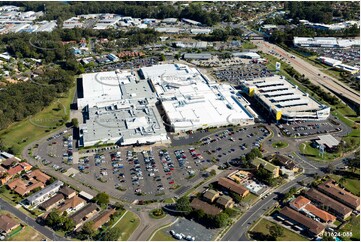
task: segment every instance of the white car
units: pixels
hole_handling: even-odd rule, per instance
[[[152,177],[156,175],[153,173],[149,173],[149,177],[150,176]]]
[[[144,179],[143,176],[139,176],[139,178],[138,176],[139,180],[143,180]]]

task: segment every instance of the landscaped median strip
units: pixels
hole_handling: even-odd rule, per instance
[[[179,218],[178,217],[175,221],[169,224],[163,226],[154,231],[150,237],[147,241],[151,241],[156,233],[163,229],[171,226],[177,222],[178,222]]]

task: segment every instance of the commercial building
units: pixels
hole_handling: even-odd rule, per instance
[[[317,236],[323,234],[325,228],[321,223],[317,222],[310,218],[288,207],[284,207],[283,209],[279,211],[279,214],[292,222],[303,227],[305,229],[312,235]]]
[[[210,83],[209,78],[197,70],[186,65],[178,64],[165,64],[141,68],[140,73],[143,77],[150,80],[165,113],[165,117],[170,129],[175,132],[182,132],[210,127],[217,127],[229,125],[246,125],[254,123],[254,118],[246,109],[242,104],[243,97],[239,95],[235,89],[229,85],[222,85]]]
[[[353,209],[358,210],[360,210],[360,198],[347,191],[346,190],[339,187],[334,181],[330,180],[318,186],[318,190],[338,201]]]
[[[298,196],[297,198],[290,202],[290,207],[300,212],[302,212],[306,214],[306,216],[313,218],[318,218],[327,223],[331,223],[335,222],[336,218],[336,217],[323,210],[318,208],[312,204],[310,200],[302,196]]]
[[[157,100],[156,95],[147,80],[139,80],[135,73],[128,71],[114,71],[110,72],[106,72],[83,74],[80,90],[81,94],[78,99],[78,108],[82,109],[84,120],[80,127],[81,146],[90,146],[101,143],[106,144],[116,143],[120,145],[143,144],[158,142],[169,142],[162,119],[157,109],[156,104]]]
[[[326,150],[331,151],[335,149],[339,145],[340,141],[339,141],[331,135],[327,134],[329,135],[322,135],[317,137],[317,139],[313,140],[318,146],[322,145],[325,146]]]
[[[199,26],[203,24],[197,21],[195,21],[190,19],[182,18],[182,22],[192,25],[196,25]]]
[[[184,59],[187,60],[191,59],[194,60],[208,60],[212,58],[212,55],[209,53],[185,53],[183,56]]]
[[[344,39],[332,37],[313,37],[315,38],[309,37],[294,37],[294,38],[293,42],[295,46],[302,47],[313,47],[334,48],[348,48],[354,46],[359,46],[360,44],[359,40],[357,39]]]
[[[279,166],[276,166],[271,163],[261,158],[257,157],[251,161],[251,165],[258,169],[261,167],[262,167],[270,173],[272,174],[272,178],[276,178],[279,177],[279,170],[280,170]]]
[[[342,61],[327,57],[321,56],[316,59],[318,60],[322,63],[329,66],[333,67],[342,63]]]
[[[30,205],[37,205],[45,201],[51,197],[56,193],[58,192],[60,188],[63,184],[63,182],[59,181],[55,181],[55,182],[46,187],[40,191],[26,198],[26,202]]]
[[[254,52],[236,52],[231,54],[235,57],[250,59],[260,59],[261,57],[261,56]]]
[[[276,75],[274,76],[255,79],[246,81],[242,81],[241,85],[244,92],[246,92],[249,96],[254,98],[265,110],[270,112],[270,115],[274,116],[277,121],[281,120],[286,121],[298,121],[303,120],[303,121],[326,120],[330,114],[330,108],[325,105],[318,102],[303,91],[299,90],[298,86],[292,84],[286,80],[283,76]]]
[[[304,195],[320,208],[323,209],[327,210],[329,212],[342,220],[343,220],[350,216],[352,212],[352,209],[335,200],[320,192],[315,189],[311,188]]]

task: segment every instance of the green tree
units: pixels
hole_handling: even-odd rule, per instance
[[[192,207],[191,209],[189,198],[185,196],[184,196],[180,198],[176,201],[176,210],[178,211],[182,211],[186,213],[187,214],[191,212],[192,211]]]
[[[74,127],[78,128],[79,126],[79,122],[77,118],[72,118],[71,122]]]
[[[86,222],[83,226],[81,232],[87,239],[87,240],[91,240],[95,235],[96,231],[93,228],[94,222],[92,221],[88,221],[90,222]]]
[[[75,222],[71,219],[68,217],[64,217],[64,220],[62,226],[63,230],[67,232],[72,231],[75,227]]]
[[[211,177],[212,176],[215,176],[216,174],[216,172],[213,168],[210,172]]]
[[[277,238],[282,237],[284,233],[284,228],[281,226],[277,224],[273,225],[269,227],[269,232],[270,234],[273,239],[273,240],[277,240]]]
[[[109,203],[109,195],[104,192],[100,193],[98,193],[93,199],[94,202],[98,204],[98,205],[102,207],[108,205]]]
[[[54,228],[60,224],[61,224],[61,220],[60,216],[57,212],[53,211],[51,212],[50,212],[46,218],[45,222],[49,227]]]
[[[218,214],[220,215],[215,216],[214,223],[215,221],[215,226],[219,228],[223,227],[227,225],[229,221],[229,215],[225,213],[221,212],[223,213]]]
[[[118,228],[113,228],[107,231],[102,239],[102,240],[107,241],[117,241],[121,235],[122,233],[122,231],[117,229]]]

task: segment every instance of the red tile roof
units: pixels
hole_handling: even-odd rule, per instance
[[[16,174],[19,174],[22,170],[23,172],[23,168],[19,165],[15,166],[17,167],[10,168],[8,171],[8,174],[12,176]]]
[[[311,204],[307,204],[305,207],[305,209],[321,219],[326,222],[330,222],[328,221],[334,222],[336,219],[336,217],[323,210],[322,210]]]
[[[250,191],[241,185],[236,183],[229,179],[225,178],[221,178],[218,180],[218,184],[221,186],[242,196],[246,193],[250,193],[248,192]]]
[[[298,196],[297,198],[290,202],[290,205],[292,205],[298,209],[304,208],[303,207],[311,202],[310,200],[302,196]]]
[[[308,228],[309,231],[316,235],[320,234],[325,228],[322,224],[317,222],[310,218],[288,207],[284,207],[281,211],[280,209],[280,214],[281,214],[302,225],[307,228]]]

